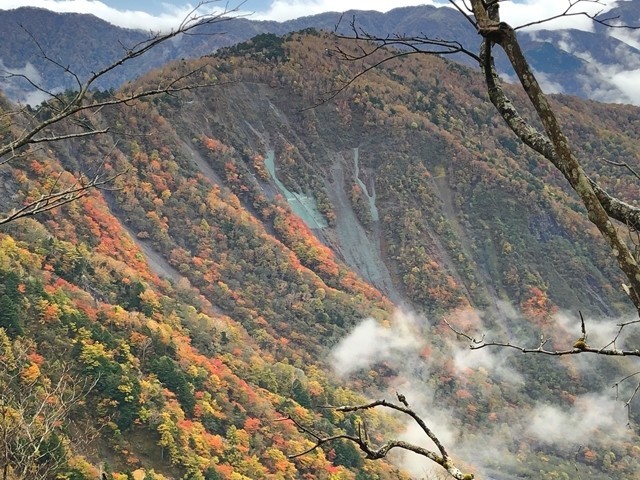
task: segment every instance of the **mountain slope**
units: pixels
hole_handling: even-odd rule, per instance
[[[95,478],[101,468],[123,478],[127,471],[153,470],[167,478],[357,478],[404,478],[390,463],[365,461],[345,443],[295,459],[285,457],[313,446],[285,418],[289,414],[320,431],[357,433],[364,421],[374,441],[402,432],[403,421],[374,414],[353,418],[322,408],[404,391],[458,459],[480,476],[502,478],[580,474],[600,478],[632,478],[639,470],[635,429],[625,430],[625,411],[609,391],[611,380],[632,371],[633,366],[600,358],[587,365],[578,359],[555,363],[537,357],[468,351],[445,326],[444,318],[468,331],[531,344],[548,335],[554,345],[565,345],[579,330],[575,311],[582,310],[595,335],[630,309],[619,289],[620,274],[559,175],[515,142],[484,97],[481,80],[473,70],[433,57],[414,57],[386,64],[328,103],[305,109],[358,70],[357,64],[342,64],[326,51],[334,39],[310,31],[283,39],[271,36],[191,62],[176,62],[137,81],[156,85],[159,76],[199,68],[203,78],[220,80],[220,87],[142,101],[122,108],[102,110],[92,119],[100,125],[119,125],[119,133],[31,151],[27,161],[2,166],[3,203],[39,195],[63,167],[70,172],[103,166],[107,173],[124,172],[114,188],[38,218],[8,225],[1,239],[2,303],[20,305],[0,318],[14,351],[30,346],[19,371],[45,385],[69,367],[73,374],[97,379],[96,387],[72,417],[96,420],[91,426],[101,434],[91,450],[78,447],[65,469],[80,478]],[[553,100],[582,158],[632,159],[640,133],[636,109],[558,97]],[[586,166],[600,181],[629,199],[638,198],[637,184],[595,160]],[[416,478],[425,466],[393,457]],[[414,317],[396,311],[395,304],[419,313]],[[578,454],[569,430],[583,446]]]

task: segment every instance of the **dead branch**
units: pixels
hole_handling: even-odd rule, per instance
[[[587,337],[587,332],[584,320],[580,312],[581,322],[581,332],[582,334],[570,348],[552,350],[546,348],[547,343],[552,339],[541,334],[538,345],[534,347],[528,347],[510,342],[494,341],[489,341],[485,340],[485,335],[478,339],[467,333],[457,328],[445,319],[443,321],[455,334],[469,341],[469,348],[472,350],[477,350],[488,347],[500,347],[518,350],[522,353],[534,353],[552,356],[559,356],[574,355],[584,353],[589,353],[608,356],[627,356],[640,357],[640,349],[622,349],[616,348],[615,344],[623,330],[627,326],[640,322],[640,320],[636,321],[621,323],[616,325],[619,329],[613,339],[603,347],[597,348],[592,347],[586,343]]]
[[[202,0],[183,20],[177,28],[166,33],[153,34],[150,38],[129,48],[124,48],[124,53],[119,59],[92,74],[84,81],[72,70],[49,55],[31,32],[27,31],[41,57],[74,79],[78,90],[71,95],[55,94],[45,89],[27,75],[8,73],[9,77],[20,77],[39,92],[49,96],[50,100],[35,111],[25,107],[7,111],[0,110],[0,116],[8,125],[3,133],[5,137],[0,144],[0,165],[13,162],[29,152],[26,147],[94,136],[113,132],[109,125],[100,129],[89,120],[79,116],[84,113],[93,116],[105,107],[127,105],[137,100],[162,95],[173,95],[181,92],[221,85],[215,82],[199,83],[193,80],[202,70],[197,69],[171,77],[163,77],[155,87],[133,91],[122,91],[110,97],[97,99],[89,93],[100,78],[136,58],[143,56],[159,45],[180,35],[187,34],[198,28],[236,18],[241,2],[236,8],[229,8],[227,3],[220,11],[205,12],[205,8],[215,2]],[[0,225],[25,217],[48,211],[82,198],[95,188],[105,188],[124,172],[113,175],[98,174],[90,177],[80,174],[72,185],[57,189],[60,177],[54,181],[54,187],[40,197],[14,209],[0,219]],[[71,132],[60,133],[52,128],[65,122],[76,125],[77,129]],[[39,115],[46,108],[51,114],[50,118],[43,119]]]
[[[366,459],[376,460],[386,457],[389,452],[395,448],[412,452],[424,457],[441,466],[454,478],[460,480],[473,480],[474,474],[464,473],[456,466],[439,439],[422,418],[410,408],[408,403],[403,395],[397,394],[399,398],[405,399],[402,406],[383,399],[360,405],[330,407],[323,407],[339,412],[350,413],[367,411],[379,407],[385,407],[399,412],[410,417],[417,423],[428,438],[435,444],[437,451],[432,450],[400,440],[389,440],[379,446],[373,445],[365,428],[359,428],[358,435],[341,434],[329,435],[317,432],[313,429],[302,424],[293,417],[286,417],[280,420],[290,420],[302,432],[313,438],[314,444],[306,450],[289,456],[291,459],[303,456],[325,445],[340,440],[346,440],[355,443],[365,455]]]
[[[42,88],[29,78],[19,74],[14,75],[24,78],[34,87],[43,93],[49,94],[58,105],[48,102],[55,114],[47,120],[32,122],[11,139],[0,144],[0,165],[16,158],[16,152],[26,146],[34,143],[51,142],[72,138],[106,133],[109,129],[92,129],[88,131],[63,135],[46,135],[38,138],[37,135],[52,126],[70,118],[77,113],[89,110],[94,111],[106,106],[119,105],[147,97],[215,86],[218,83],[184,83],[196,75],[198,70],[167,80],[155,88],[121,94],[112,99],[100,101],[91,98],[89,92],[98,80],[107,74],[134,59],[142,56],[159,45],[180,35],[188,33],[199,27],[226,21],[238,17],[237,12],[242,3],[232,9],[226,5],[221,11],[200,13],[204,8],[215,2],[203,1],[197,5],[175,30],[162,34],[154,34],[148,39],[125,50],[123,56],[109,65],[95,72],[84,82],[70,69],[49,56],[35,38],[30,34],[42,57],[60,68],[64,73],[73,76],[78,86],[78,91],[69,99],[51,93]]]
[[[364,62],[370,60],[374,57],[381,55],[380,58],[367,65],[363,63],[362,67],[357,73],[341,83],[338,87],[329,91],[319,100],[302,111],[313,109],[335,98],[362,77],[373,70],[390,61],[410,55],[415,54],[445,55],[464,54],[479,62],[479,57],[474,53],[466,48],[458,41],[430,37],[425,34],[410,37],[399,34],[390,34],[384,37],[373,36],[357,25],[356,18],[354,15],[349,22],[349,28],[352,34],[346,35],[339,34],[338,30],[342,21],[342,16],[334,28],[334,38],[339,39],[354,40],[355,51],[351,52],[339,46],[335,47],[331,52],[346,62]],[[459,7],[452,1],[453,6]]]
[[[55,377],[47,378],[41,375],[31,379],[23,377],[23,368],[29,363],[26,358],[27,349],[16,340],[11,344],[5,343],[4,355],[0,365],[0,469],[4,479],[11,478],[42,480],[54,477],[60,467],[63,467],[68,458],[65,452],[70,445],[83,446],[93,437],[88,431],[77,431],[72,442],[61,430],[61,426],[69,420],[70,414],[77,405],[85,400],[95,388],[100,378],[91,378],[73,373],[68,365],[63,364],[58,370]],[[0,337],[7,338],[3,329],[0,329]]]

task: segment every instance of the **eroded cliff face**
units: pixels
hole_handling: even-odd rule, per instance
[[[315,97],[302,92],[300,85],[313,83],[312,74],[293,59],[277,69],[271,65],[265,82],[255,82],[256,73],[235,76],[233,84],[221,86],[205,94],[188,95],[170,112],[170,119],[188,160],[216,185],[225,186],[225,166],[211,158],[204,159],[198,138],[213,138],[233,149],[244,180],[270,199],[282,198],[322,243],[330,248],[347,266],[395,302],[430,311],[444,311],[467,303],[485,309],[504,301],[518,304],[529,299],[531,289],[546,285],[554,302],[562,308],[584,307],[607,315],[616,311],[614,303],[601,300],[616,274],[603,251],[587,257],[575,254],[585,248],[597,251],[598,237],[583,237],[569,224],[580,216],[558,203],[560,183],[534,155],[508,141],[509,133],[494,119],[488,105],[472,93],[480,80],[469,74],[466,85],[455,85],[437,79],[457,73],[458,67],[433,59],[434,77],[394,75],[403,79],[375,78],[378,83],[358,86],[329,103],[310,108]],[[577,278],[586,275],[594,279],[595,291],[587,292],[575,287]],[[255,213],[255,196],[239,193],[244,206]],[[557,268],[558,257],[572,256],[569,269]],[[574,245],[577,250],[561,253],[557,245]],[[549,186],[540,183],[540,171],[549,177]],[[212,65],[226,60],[210,59]]]

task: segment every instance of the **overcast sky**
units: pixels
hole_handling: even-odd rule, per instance
[[[10,9],[26,6],[36,6],[60,12],[69,12],[90,13],[118,26],[129,28],[141,28],[147,30],[167,30],[178,25],[198,1],[189,2],[181,0],[152,1],[145,0],[0,0],[0,9]],[[392,8],[411,5],[427,4],[441,6],[449,4],[446,0],[260,0],[247,0],[240,6],[241,0],[236,2],[229,0],[228,5],[232,8],[239,5],[243,13],[251,13],[250,19],[270,19],[280,21],[330,11],[342,11],[353,9],[387,11]],[[502,19],[515,26],[537,19],[547,17],[561,13],[568,4],[568,0],[519,0],[502,4]],[[565,20],[562,25],[556,23],[556,27],[572,27],[582,29],[588,29],[592,26],[586,18],[575,16]],[[581,7],[595,13],[602,9],[602,5],[596,5],[592,2],[579,3]],[[210,8],[221,8],[226,4],[226,0],[212,2]],[[612,4],[614,0],[601,0],[606,4]],[[553,25],[545,24],[545,28],[553,28]]]

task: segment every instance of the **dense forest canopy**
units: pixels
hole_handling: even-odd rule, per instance
[[[587,322],[589,344],[598,349],[616,335],[617,323],[634,320],[633,307],[620,284],[625,282],[596,228],[587,221],[582,204],[559,172],[516,139],[488,101],[480,72],[431,56],[401,57],[367,73],[331,101],[306,109],[360,71],[360,64],[341,62],[334,50],[356,51],[352,42],[312,29],[281,38],[267,35],[195,61],[178,61],[141,78],[123,92],[147,91],[188,74],[193,84],[218,86],[155,95],[107,106],[51,127],[50,133],[64,137],[90,127],[104,134],[27,147],[0,166],[2,212],[32,204],[56,189],[72,188],[83,173],[101,171],[110,188],[83,190],[83,198],[4,224],[0,237],[0,457],[3,478],[93,478],[280,479],[390,479],[427,477],[431,467],[415,458],[395,455],[384,461],[364,460],[353,442],[337,441],[315,450],[311,432],[359,437],[364,430],[374,443],[395,436],[419,443],[422,439],[401,416],[373,411],[351,414],[321,407],[362,404],[375,397],[407,401],[445,443],[459,468],[485,478],[571,477],[632,478],[640,469],[636,419],[633,382],[613,383],[635,373],[634,363],[603,358],[525,356],[506,350],[469,350],[447,323],[470,335],[536,346],[542,336],[557,350],[581,337],[580,310]],[[640,129],[637,107],[604,105],[559,95],[550,100],[588,174],[608,191],[625,199],[638,198],[638,180],[598,158],[625,163],[636,157]],[[16,107],[2,100],[2,139],[21,134],[26,125],[8,114]],[[521,91],[505,86],[526,119],[535,117]],[[55,101],[29,113],[44,121],[61,107]],[[637,335],[625,329],[617,344],[636,345]],[[122,92],[87,92],[88,98],[108,99]]]

